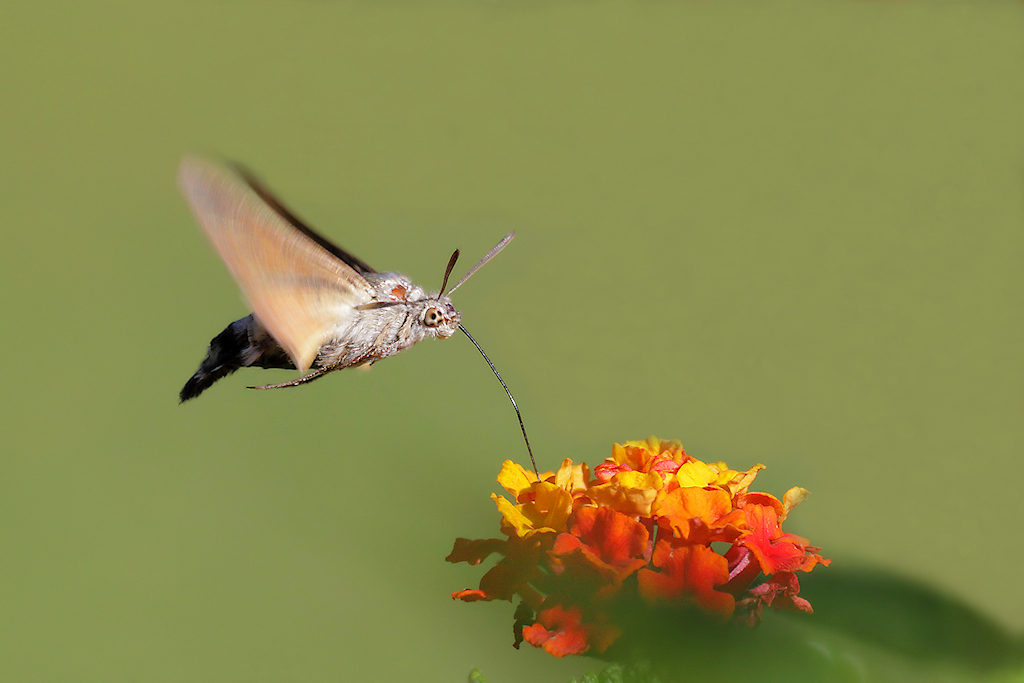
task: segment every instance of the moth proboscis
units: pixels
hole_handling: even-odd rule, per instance
[[[211,340],[206,357],[178,395],[182,403],[196,397],[215,382],[242,367],[298,369],[306,374],[287,382],[249,388],[272,389],[302,385],[341,369],[368,365],[405,350],[428,337],[447,338],[460,329],[479,350],[512,401],[532,461],[532,452],[518,405],[494,365],[465,327],[449,296],[511,241],[515,233],[508,234],[446,293],[447,282],[459,256],[457,248],[450,258],[440,291],[428,292],[398,272],[381,272],[327,240],[299,219],[253,176],[239,167],[235,173],[199,157],[185,156],[179,168],[178,181],[194,215],[239,286],[254,313],[233,322]]]

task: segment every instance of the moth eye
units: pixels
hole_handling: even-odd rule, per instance
[[[443,321],[443,317],[441,311],[434,307],[429,307],[424,314],[424,324],[430,327],[438,327]]]

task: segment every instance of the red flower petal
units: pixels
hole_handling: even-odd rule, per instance
[[[645,564],[644,554],[648,549],[649,532],[644,525],[610,508],[583,507],[579,509],[572,524],[572,534],[559,534],[551,551],[555,572],[560,578],[561,586],[555,591],[565,598],[572,594],[573,599],[590,601],[609,597],[618,592],[623,580]]]
[[[752,589],[749,593],[767,605],[774,605],[779,608],[801,611],[812,613],[813,609],[807,600],[798,596],[800,589],[798,578],[793,572],[783,572],[771,577],[768,581]]]
[[[490,599],[483,591],[476,589],[465,589],[465,590],[454,592],[452,594],[452,598],[468,602],[481,601],[485,601]]]
[[[525,641],[558,657],[574,654],[581,654],[591,649],[601,653],[608,647],[622,634],[619,629],[605,621],[605,617],[601,614],[599,623],[584,623],[580,608],[574,606],[566,608],[561,605],[555,605],[538,613],[537,622],[521,629]]]
[[[751,550],[757,558],[763,572],[767,575],[788,571],[808,571],[818,563],[829,564],[826,560],[819,555],[813,554],[817,549],[808,546],[807,540],[793,534],[783,533],[779,527],[775,508],[759,505],[748,505],[744,510],[748,533],[740,538],[738,542]]]
[[[616,463],[605,462],[595,467],[594,472],[595,479],[602,483],[606,483],[612,479],[615,475],[621,472],[632,471],[634,470],[628,465]]]
[[[747,548],[740,545],[734,545],[724,554],[729,564],[729,582],[723,587],[734,596],[738,596],[746,591],[753,582],[761,573],[761,568],[752,552]]]
[[[646,527],[639,522],[610,508],[585,507],[578,510],[571,528],[571,533],[585,544],[603,561],[610,565],[619,566],[643,555],[647,548],[649,537]]]
[[[715,586],[724,585],[728,580],[728,564],[725,558],[703,545],[688,545],[675,546],[667,541],[658,541],[652,562],[663,570],[659,572],[643,568],[637,573],[640,595],[649,602],[670,602],[693,598],[702,609],[727,616],[731,615],[735,607],[735,600],[732,595],[715,590]]]
[[[587,630],[581,626],[581,616],[578,608],[565,609],[560,604],[538,613],[538,622],[523,628],[523,636],[525,641],[536,647],[541,647],[550,654],[559,657],[586,652],[590,646],[587,636]]]

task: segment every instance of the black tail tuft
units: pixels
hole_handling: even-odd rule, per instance
[[[244,365],[243,355],[250,345],[248,329],[251,316],[232,323],[210,342],[207,355],[194,375],[186,382],[179,395],[181,402],[193,399],[217,381],[233,372]]]

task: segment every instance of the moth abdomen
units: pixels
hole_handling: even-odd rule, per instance
[[[217,381],[230,374],[241,367],[254,366],[269,368],[294,369],[294,365],[288,356],[256,320],[252,314],[230,324],[210,342],[206,356],[193,376],[186,382],[179,395],[181,402],[195,398]]]

